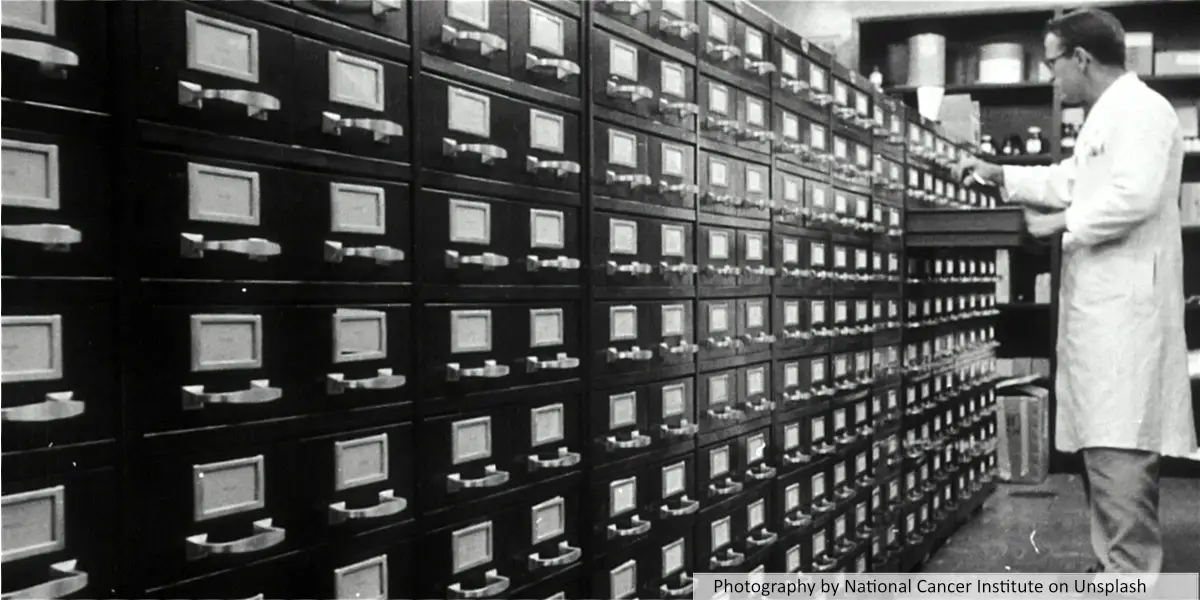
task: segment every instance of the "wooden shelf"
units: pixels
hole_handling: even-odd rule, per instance
[[[912,247],[1004,248],[1022,246],[1026,240],[1022,210],[1017,207],[985,210],[921,209],[909,210],[907,217],[905,245]]]
[[[945,95],[967,94],[983,105],[1044,105],[1048,107],[1053,103],[1053,84],[1046,82],[1021,82],[1023,83],[1003,84],[977,83],[967,84],[949,84],[944,87]],[[917,86],[902,85],[886,90],[890,93],[904,95],[906,102],[915,102]]]

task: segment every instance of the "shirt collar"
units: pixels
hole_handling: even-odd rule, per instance
[[[1131,71],[1127,71],[1112,82],[1108,88],[1104,91],[1093,106],[1089,113],[1093,113],[1112,99],[1122,96],[1125,92],[1133,88],[1140,80],[1135,72]]]

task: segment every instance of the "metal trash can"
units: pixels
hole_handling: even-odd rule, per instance
[[[1050,390],[1036,382],[1043,378],[1039,375],[1030,375],[1000,382],[997,386],[998,434],[998,475],[1002,481],[1019,484],[1038,484],[1044,481],[1049,474],[1050,436],[1049,428]]]

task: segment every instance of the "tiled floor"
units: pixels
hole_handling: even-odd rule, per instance
[[[1082,486],[1077,476],[1058,474],[1037,486],[1001,485],[979,514],[959,530],[926,564],[923,570],[927,572],[967,573],[1020,572],[1080,572],[1095,561],[1090,548],[1088,522]],[[1163,479],[1160,510],[1165,540],[1164,572],[1196,572],[1200,565],[1200,479]]]

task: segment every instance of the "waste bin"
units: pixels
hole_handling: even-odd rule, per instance
[[[1044,481],[1049,471],[1050,438],[1049,433],[1049,389],[1039,383],[1043,378],[1038,374],[1001,381],[996,390],[999,427],[998,436],[998,468],[1000,480],[1020,484],[1038,484]]]

